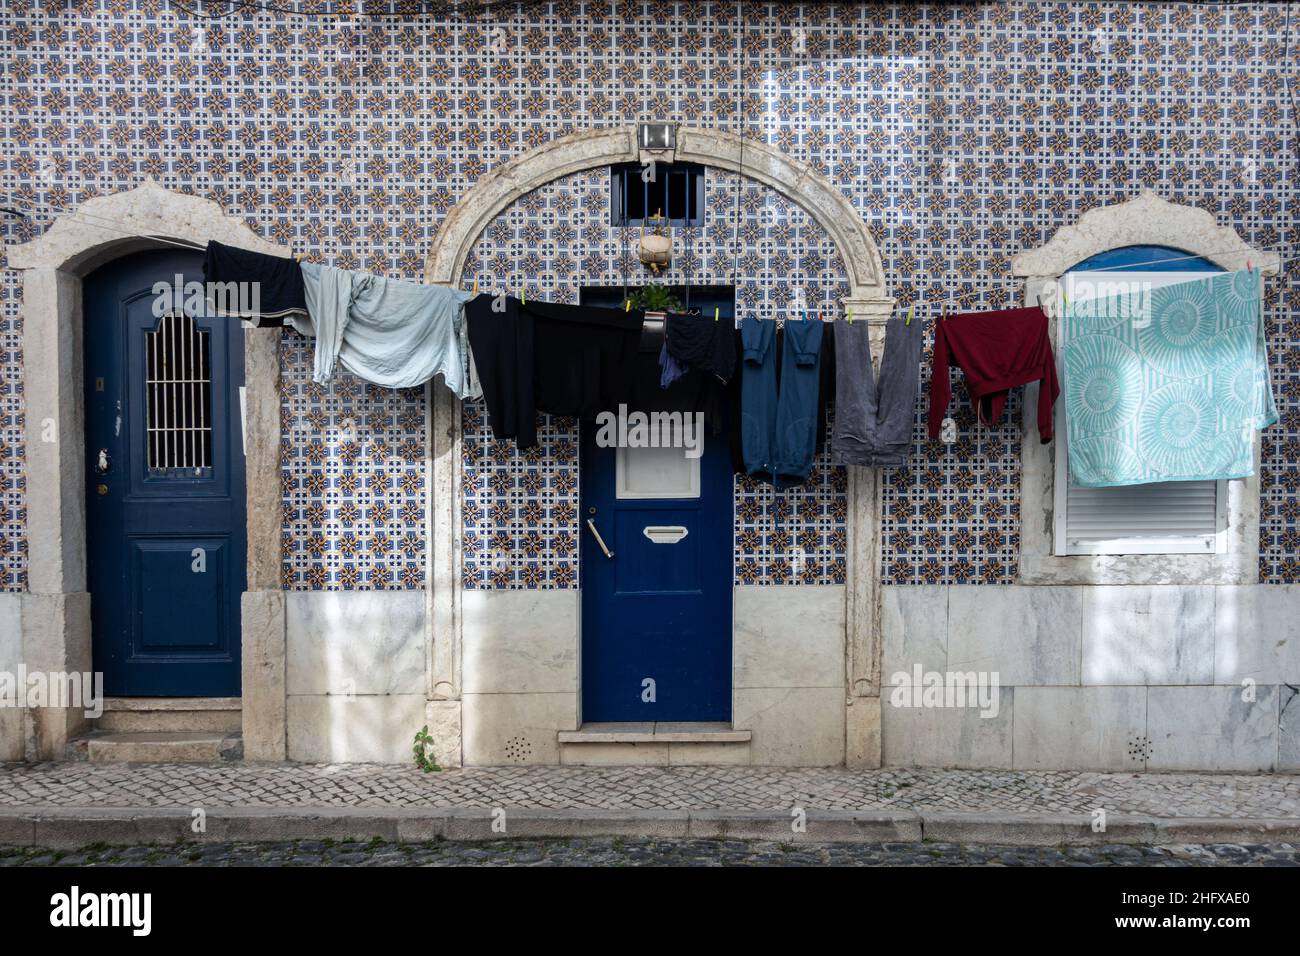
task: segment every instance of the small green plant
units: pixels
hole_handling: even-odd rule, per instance
[[[679,299],[664,286],[657,284],[649,284],[630,293],[628,299],[631,308],[641,309],[647,311],[680,311],[682,307]]]
[[[417,767],[425,772],[441,771],[441,768],[431,756],[434,741],[428,731],[428,727],[426,724],[415,736],[414,740],[413,753]]]

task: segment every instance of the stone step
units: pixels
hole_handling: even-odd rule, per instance
[[[199,732],[233,734],[242,731],[242,706],[239,698],[105,698],[103,715],[94,722],[97,730],[116,733],[131,732]]]
[[[733,729],[730,724],[717,722],[645,722],[641,723],[585,723],[576,731],[562,731],[557,734],[561,764],[583,766],[671,765],[685,766],[746,765],[750,762],[751,731]]]
[[[84,759],[98,763],[119,762],[142,763],[215,763],[242,759],[243,751],[242,735],[234,733],[195,731],[182,732],[170,731],[100,732],[90,734],[73,743],[78,750],[84,752]]]

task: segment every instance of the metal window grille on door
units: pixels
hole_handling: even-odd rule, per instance
[[[172,312],[162,317],[156,329],[145,333],[147,450],[149,476],[185,474],[203,477],[212,467],[212,421],[209,334],[196,328],[193,318],[182,312]]]

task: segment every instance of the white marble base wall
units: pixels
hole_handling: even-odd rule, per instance
[[[286,601],[287,703],[287,758],[307,762],[361,762],[404,763],[410,760],[414,736],[425,723],[426,680],[425,594],[417,591],[396,592],[291,592]]]
[[[887,586],[882,589],[882,752],[885,765],[1120,770],[1300,770],[1300,597],[1300,587],[1167,585],[1163,586]],[[414,734],[426,721],[426,631],[423,593],[290,593],[287,608],[289,757],[298,760],[406,762]],[[477,592],[464,593],[459,748],[465,766],[560,762],[556,733],[581,726],[580,595],[575,591]],[[734,590],[733,726],[752,732],[747,762],[762,766],[840,765],[845,757],[844,588],[751,586]],[[995,709],[983,716],[976,707],[895,706],[891,695],[897,674],[924,704],[915,682],[937,672],[996,676]],[[0,594],[0,670],[15,650],[19,602]],[[0,709],[0,757],[22,756],[21,715]]]
[[[14,676],[23,657],[22,644],[21,593],[0,593],[0,671]],[[23,722],[23,711],[20,707],[6,705],[0,706],[0,761],[18,761],[24,758]]]
[[[580,720],[579,687],[580,660],[579,591],[465,591],[462,603],[462,723],[463,761],[466,766],[560,763],[560,753],[556,735],[561,730],[576,730]]]
[[[1300,770],[1300,703],[1290,706],[1300,686],[1300,588],[1285,586],[942,586],[882,587],[883,761],[888,765],[1116,770]],[[982,717],[970,707],[894,707],[889,700],[893,677],[914,685],[919,675],[956,673],[996,676],[1001,703],[995,716]]]
[[[467,766],[560,762],[556,733],[581,726],[580,671],[580,594],[574,591],[492,592],[466,592],[463,605],[463,679],[462,720],[464,761]],[[748,763],[775,766],[823,766],[843,763],[845,742],[844,662],[844,587],[756,587],[735,588],[733,607],[733,727],[752,731]]]
[[[829,766],[843,763],[845,751],[845,588],[841,586],[796,587],[782,586],[741,586],[734,589],[733,658],[733,726],[751,731],[750,764],[764,766]]]

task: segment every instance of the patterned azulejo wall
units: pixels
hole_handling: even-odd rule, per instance
[[[539,448],[521,455],[511,442],[493,441],[481,401],[464,405],[463,513],[466,527],[464,581],[468,588],[577,587],[580,544],[578,434],[576,422],[545,417]],[[795,288],[812,309],[836,302],[847,290],[846,274],[833,241],[802,208],[759,183],[712,168],[705,169],[705,225],[674,231],[675,261],[658,280],[668,284],[731,285],[736,289],[737,316],[756,315],[781,321],[798,304]],[[582,285],[642,284],[649,277],[636,259],[637,229],[610,227],[609,171],[593,170],[562,178],[522,197],[484,230],[465,266],[464,283],[478,279],[481,289],[524,289],[528,296],[577,303]],[[846,476],[822,455],[807,486],[775,494],[764,484],[738,476],[734,493],[735,581],[739,584],[842,584],[845,572]],[[738,256],[733,238],[742,240]]]
[[[437,225],[473,182],[506,160],[571,130],[659,119],[743,131],[816,167],[851,198],[879,242],[890,292],[923,316],[1017,302],[1008,261],[1092,209],[1147,190],[1207,209],[1253,244],[1295,258],[1297,140],[1292,91],[1300,81],[1285,3],[744,4],[650,0],[526,3],[469,21],[422,16],[365,20],[248,10],[200,21],[170,0],[0,1],[0,195],[28,218],[0,218],[5,243],[25,241],[92,196],[133,187],[150,174],[168,187],[209,197],[268,237],[316,261],[418,279]],[[308,354],[288,337],[285,394],[286,587],[417,587],[424,573],[423,395],[388,395],[342,379],[316,393],[307,383]],[[1015,580],[1019,505],[1018,434],[1010,408],[1005,426],[979,434],[963,410],[959,443],[948,450],[919,438],[911,462],[888,478],[882,559],[891,583],[1005,583]],[[1295,261],[1270,287],[1267,314],[1281,422],[1265,434],[1260,575],[1272,583],[1300,581],[1300,363]],[[608,210],[570,182],[574,210],[590,204],[586,222],[541,221],[522,203],[483,242],[475,270],[499,284],[537,275],[536,295],[569,296],[569,277],[616,283],[618,252],[601,245]],[[790,276],[802,271],[811,287],[838,283],[818,238],[807,232],[807,265],[794,261],[797,244],[765,190],[743,192],[741,264],[722,218],[714,238],[682,236],[680,263],[695,281],[740,279],[741,307],[777,310]],[[737,579],[836,579],[838,479],[829,470],[786,533],[779,500],[750,502],[742,482],[737,499]],[[25,588],[26,541],[19,282],[7,269],[0,300],[0,589]],[[475,559],[465,566],[479,587],[567,586],[560,497],[540,519],[541,549],[493,492],[466,495],[487,509],[479,532],[526,547],[502,578]],[[469,482],[527,478],[472,432],[466,412]],[[781,550],[797,557],[798,535],[817,556],[795,571],[780,564]],[[720,177],[710,219],[735,208]],[[513,239],[546,229],[556,251]],[[545,559],[529,571],[529,549]]]
[[[286,589],[337,590],[417,589],[425,585],[427,501],[424,388],[399,390],[374,387],[342,371],[327,387],[311,381],[313,341],[290,333],[282,342],[282,488],[284,496],[283,585]]]

